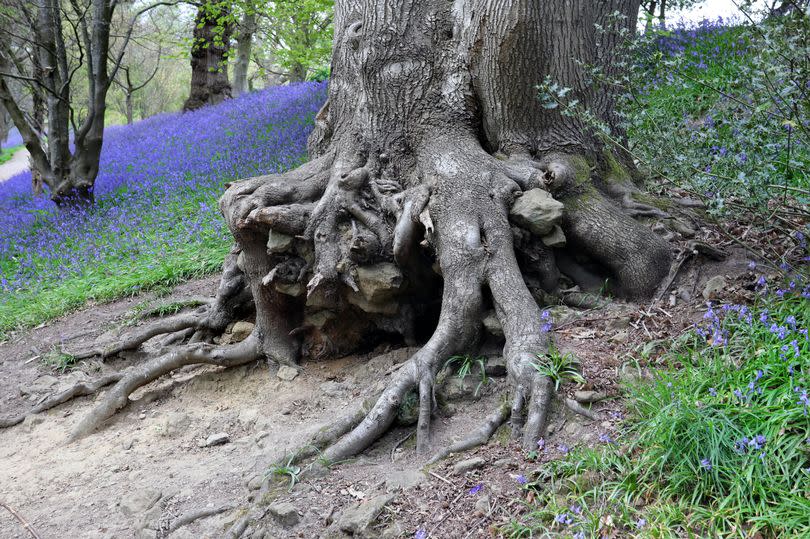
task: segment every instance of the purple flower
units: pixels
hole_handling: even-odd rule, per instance
[[[570,452],[570,448],[566,444],[560,443],[557,447],[560,452],[566,455]]]
[[[708,471],[712,470],[713,466],[709,458],[705,458],[700,461],[701,468],[704,470]]]
[[[483,488],[483,484],[479,483],[469,489],[469,494],[471,495],[475,495],[479,493]]]
[[[712,397],[716,397],[717,396],[717,392],[715,388],[709,388],[708,392]]]
[[[423,528],[419,528],[416,532],[414,536],[414,539],[427,539],[428,535],[426,530]]]
[[[570,525],[574,522],[570,515],[566,512],[555,516],[555,522],[566,525]]]
[[[610,444],[615,443],[607,433],[603,433],[599,435],[599,441],[606,444]]]
[[[640,529],[646,526],[647,522],[646,519],[642,518],[640,518],[636,521],[635,525],[637,529]]]
[[[528,479],[523,475],[519,475],[516,477],[516,481],[521,485],[525,485],[528,483]]]
[[[546,445],[545,439],[541,438],[537,441],[537,446],[539,451],[543,451],[545,449]]]

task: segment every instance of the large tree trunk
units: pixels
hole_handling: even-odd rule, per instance
[[[183,107],[184,111],[195,110],[204,106],[216,104],[230,98],[232,91],[228,76],[227,55],[232,30],[229,23],[220,24],[218,20],[227,20],[223,12],[229,8],[222,2],[205,2],[199,7],[195,23],[191,56],[192,76],[190,94]]]
[[[340,0],[336,3],[334,48],[328,101],[318,116],[310,144],[311,162],[294,171],[237,182],[222,197],[221,208],[241,251],[238,263],[248,277],[257,310],[255,335],[266,358],[284,364],[297,363],[302,355],[324,356],[349,352],[375,335],[400,334],[406,340],[418,339],[426,319],[434,321],[430,338],[394,380],[362,423],[325,452],[326,458],[338,459],[362,450],[389,427],[406,392],[417,389],[421,398],[417,449],[428,449],[434,375],[450,355],[473,350],[480,336],[484,312],[493,308],[505,334],[504,352],[513,385],[512,428],[530,448],[543,432],[552,385],[532,365],[548,348],[538,298],[557,289],[563,272],[573,281],[608,280],[614,293],[636,298],[650,295],[669,270],[669,245],[632,216],[648,210],[632,200],[636,191],[631,160],[604,147],[582,122],[540,105],[535,88],[547,76],[567,87],[600,118],[613,125],[611,95],[589,83],[578,61],[610,67],[617,38],[597,34],[595,25],[624,24],[634,29],[639,0],[472,1],[420,0]],[[540,238],[508,221],[514,200],[531,189],[545,189],[565,205],[562,227],[568,247],[551,249]],[[609,24],[609,14],[617,10],[628,18]],[[441,307],[433,313],[431,298],[441,294]]]

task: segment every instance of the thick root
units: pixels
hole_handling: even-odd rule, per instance
[[[91,395],[97,392],[104,387],[117,382],[124,376],[123,372],[109,374],[91,382],[79,382],[67,389],[46,399],[28,412],[11,418],[0,418],[0,428],[7,428],[18,424],[24,421],[26,417],[43,412],[78,397]]]
[[[460,453],[474,448],[487,443],[492,436],[497,430],[508,418],[510,414],[510,407],[504,403],[496,409],[492,414],[488,416],[480,427],[473,432],[466,438],[449,446],[436,453],[427,463],[429,465],[443,459],[452,454]]]
[[[206,364],[224,367],[230,367],[250,362],[259,358],[259,351],[256,338],[250,337],[241,343],[228,347],[214,347],[204,344],[192,344],[150,360],[143,364],[129,368],[115,385],[105,396],[101,403],[83,418],[71,433],[68,441],[72,442],[89,434],[127,404],[129,395],[139,388],[174,370],[184,366],[196,364]]]

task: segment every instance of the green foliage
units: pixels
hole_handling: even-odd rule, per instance
[[[278,65],[288,73],[293,80],[325,80],[328,76],[332,44],[334,0],[280,0],[271,2],[262,2],[255,7],[264,17],[266,21],[263,29],[267,36],[265,47]]]
[[[471,374],[475,365],[478,365],[480,380],[473,395],[478,396],[480,390],[483,386],[487,385],[489,381],[486,374],[486,357],[480,356],[474,358],[468,355],[456,355],[449,358],[444,365],[445,368],[452,368],[457,365],[456,375],[460,380],[464,380],[467,376]]]
[[[293,464],[296,456],[295,454],[290,456],[285,464],[276,464],[270,467],[265,477],[271,477],[289,479],[289,484],[288,491],[292,491],[295,485],[298,481],[302,470],[300,467]]]
[[[42,356],[41,360],[44,365],[58,372],[63,373],[73,367],[77,363],[77,359],[72,355],[62,351],[60,347],[54,346]]]
[[[584,377],[580,374],[579,363],[575,356],[569,353],[563,354],[551,343],[548,352],[546,355],[537,355],[537,361],[533,363],[534,368],[540,373],[553,381],[555,387],[555,391],[559,390],[560,385],[570,380],[580,384],[585,382]]]
[[[806,537],[810,534],[810,419],[807,395],[809,344],[806,333],[810,318],[809,290],[796,279],[782,288],[780,295],[762,299],[759,307],[730,306],[718,312],[709,308],[703,327],[674,343],[663,358],[668,366],[650,382],[639,382],[628,388],[629,419],[619,444],[605,437],[601,448],[573,450],[565,459],[549,463],[529,486],[537,491],[537,504],[527,516],[511,523],[502,530],[507,537],[536,537],[546,532],[583,533],[582,537],[617,536],[660,537]]]
[[[0,165],[10,160],[16,152],[23,148],[22,144],[17,146],[12,147],[0,149]]]

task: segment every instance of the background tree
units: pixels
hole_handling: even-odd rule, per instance
[[[330,0],[306,0],[300,1],[283,0],[274,2],[266,2],[259,7],[259,23],[258,34],[262,36],[260,44],[261,54],[257,62],[263,71],[272,75],[282,75],[288,80],[293,82],[306,80],[308,75],[328,65],[332,44],[334,2]]]
[[[118,0],[73,0],[63,3],[59,0],[40,0],[34,5],[18,0],[10,0],[10,4],[0,15],[3,19],[0,28],[5,38],[0,43],[0,98],[21,134],[36,172],[49,189],[52,199],[60,206],[92,203],[93,185],[97,175],[104,131],[107,94],[121,62],[136,19],[161,3],[148,5],[137,11],[127,25],[119,51],[110,64],[111,48],[111,30]],[[22,80],[30,82],[44,98],[47,115],[47,143],[43,137],[35,115],[26,115],[22,102],[14,96],[9,85],[9,80]],[[76,77],[84,75],[86,100],[83,109],[79,107],[72,88]]]
[[[237,24],[236,39],[237,44],[236,57],[234,65],[234,71],[233,92],[234,96],[244,93],[248,90],[248,72],[253,49],[253,45],[254,35],[257,30],[257,16],[256,3],[252,0],[247,0],[242,7],[244,12],[241,18]]]
[[[0,106],[0,150],[2,150],[2,147],[6,140],[13,124],[11,121],[10,117],[1,103]]]
[[[233,25],[231,1],[216,1],[212,0],[199,3],[195,24],[191,49],[191,65],[192,69],[190,94],[184,105],[182,110],[195,110],[204,106],[219,103],[232,96],[232,91],[228,76],[228,56]]]

